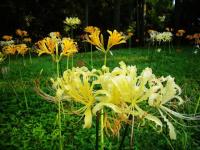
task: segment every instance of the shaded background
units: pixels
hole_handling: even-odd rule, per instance
[[[9,34],[13,34],[17,28],[20,28],[28,31],[33,38],[39,38],[53,31],[57,31],[64,32],[63,27],[64,26],[63,21],[66,17],[78,17],[82,20],[82,24],[80,28],[80,33],[82,28],[88,25],[94,25],[99,27],[104,30],[108,29],[119,29],[123,31],[127,30],[128,26],[132,26],[134,28],[135,36],[140,39],[141,42],[143,42],[144,36],[144,31],[149,28],[153,28],[162,31],[164,27],[169,26],[177,29],[180,28],[186,29],[188,33],[200,32],[200,17],[199,0],[175,0],[175,5],[173,5],[173,0],[95,0],[95,2],[91,0],[50,0],[46,1],[42,0],[5,0],[0,2],[0,17],[1,21],[0,26],[0,35]],[[163,16],[161,15],[167,16],[164,23],[159,21],[158,16]]]

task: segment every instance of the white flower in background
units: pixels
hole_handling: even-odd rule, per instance
[[[160,48],[159,47],[156,51],[159,53],[160,53],[162,49]]]
[[[81,20],[77,17],[66,17],[66,20],[65,18],[64,23],[70,26],[78,25],[81,24]]]
[[[198,52],[198,50],[196,50],[192,53],[197,54]]]
[[[14,41],[12,40],[8,41],[0,41],[0,46],[2,46],[2,47],[14,44]]]
[[[158,19],[161,21],[159,22],[164,22],[166,18],[166,16],[162,15],[164,16],[158,16]]]

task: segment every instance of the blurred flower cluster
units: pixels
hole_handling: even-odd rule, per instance
[[[155,42],[159,42],[159,45],[162,41],[163,43],[167,42],[171,42],[172,40],[173,35],[170,31],[164,32],[160,32],[153,30],[148,30],[148,32],[150,36],[150,41]]]

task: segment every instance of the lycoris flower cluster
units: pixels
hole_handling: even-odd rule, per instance
[[[66,17],[66,19],[64,21],[65,24],[69,26],[72,26],[81,24],[81,20],[77,17]]]
[[[170,121],[167,116],[175,119],[174,117],[185,119],[196,119],[192,117],[185,116],[177,112],[173,108],[184,103],[181,97],[180,98],[181,91],[180,87],[176,84],[174,80],[171,76],[163,77],[156,77],[152,72],[151,68],[144,69],[140,75],[137,74],[137,70],[136,66],[127,66],[124,62],[120,62],[120,67],[116,67],[111,72],[108,67],[104,66],[99,70],[94,69],[90,71],[89,69],[85,67],[68,69],[64,72],[62,77],[55,79],[51,79],[53,83],[53,88],[56,94],[54,100],[51,96],[51,101],[57,103],[57,101],[73,101],[82,105],[83,106],[74,112],[78,113],[82,113],[84,117],[84,128],[90,128],[92,125],[92,118],[99,110],[108,108],[113,111],[115,115],[112,115],[113,113],[108,113],[107,116],[110,115],[112,116],[105,118],[109,118],[116,117],[112,120],[118,120],[118,124],[120,121],[120,117],[124,121],[128,121],[129,116],[131,115],[141,120],[145,119],[154,122],[156,126],[160,126],[159,131],[161,131],[164,122],[166,123],[169,129],[169,135],[171,139],[176,139],[176,134],[175,129],[173,125]],[[117,128],[112,128],[108,121],[104,128],[109,128],[112,133],[119,133],[119,131],[115,131]],[[47,97],[44,93],[40,92],[43,97]],[[120,131],[120,125],[118,129]]]
[[[77,52],[78,52],[77,44],[73,39],[69,38],[64,38],[60,39],[58,35],[60,34],[50,33],[51,37],[47,37],[41,40],[36,43],[37,48],[37,52],[39,56],[43,54],[47,54],[51,55],[54,61],[60,61],[61,57],[64,56],[70,56]],[[57,49],[60,48],[61,48],[61,50]],[[59,54],[59,58],[58,56]]]
[[[103,35],[102,35],[100,30],[98,28],[97,28],[90,29],[90,32],[88,32],[88,29],[85,29],[85,31],[91,34],[87,35],[86,36],[86,42],[88,42],[95,46],[96,48],[104,53],[106,53],[115,45],[121,44],[122,43],[126,43],[126,36],[125,36],[121,33],[117,32],[119,31],[114,30],[113,32],[109,30],[106,31],[108,32],[110,36],[109,35],[107,46],[105,47]]]
[[[19,44],[15,45],[9,45],[2,48],[4,49],[2,49],[5,54],[8,55],[14,55],[17,51],[17,53],[22,55],[23,57],[25,55],[28,50],[28,48],[26,44]]]
[[[18,29],[16,31],[16,35],[21,36],[19,37],[24,37],[28,36],[28,32],[24,30]]]
[[[198,45],[200,44],[200,33],[194,33],[196,34],[188,35],[187,34],[186,39],[190,40],[194,40],[194,42],[197,46]]]
[[[177,38],[178,37],[182,37],[186,31],[182,29],[179,29],[176,33]]]
[[[152,30],[148,30],[148,32],[150,36],[150,40],[153,42],[160,42],[158,43],[165,42],[171,42],[172,40],[173,34],[172,33],[168,31],[169,32],[159,32]]]
[[[9,35],[6,35],[2,36],[2,39],[6,41],[8,41],[12,40],[13,37]]]

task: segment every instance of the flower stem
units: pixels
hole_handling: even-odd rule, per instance
[[[62,129],[61,122],[61,103],[59,99],[58,104],[58,119],[59,133],[59,149],[62,150],[63,150],[62,137],[62,132],[61,134]]]
[[[104,111],[102,107],[101,114],[101,128],[100,132],[101,134],[101,150],[104,150]]]
[[[99,122],[100,116],[100,112],[99,110],[96,114],[96,143],[95,150],[98,150],[99,146]]]
[[[67,71],[69,68],[69,56],[67,56]]]
[[[131,133],[130,146],[130,150],[133,150],[134,148],[134,116],[132,116],[132,120]]]
[[[93,55],[92,48],[92,44],[90,44],[91,56],[91,66],[93,69]]]
[[[72,69],[73,67],[73,54],[72,56]]]
[[[62,124],[61,119],[61,102],[59,98],[58,100],[58,120],[59,134],[59,149],[62,150],[63,150],[62,137],[62,132],[61,134],[62,130],[61,122]],[[59,60],[60,60],[58,52],[58,45],[56,45],[56,63],[57,73],[57,77],[58,79],[60,75],[58,74],[60,74],[59,71]]]
[[[104,56],[104,64],[106,67],[107,57],[107,51]]]
[[[29,60],[32,65],[32,58],[30,50],[28,51],[29,53]]]

